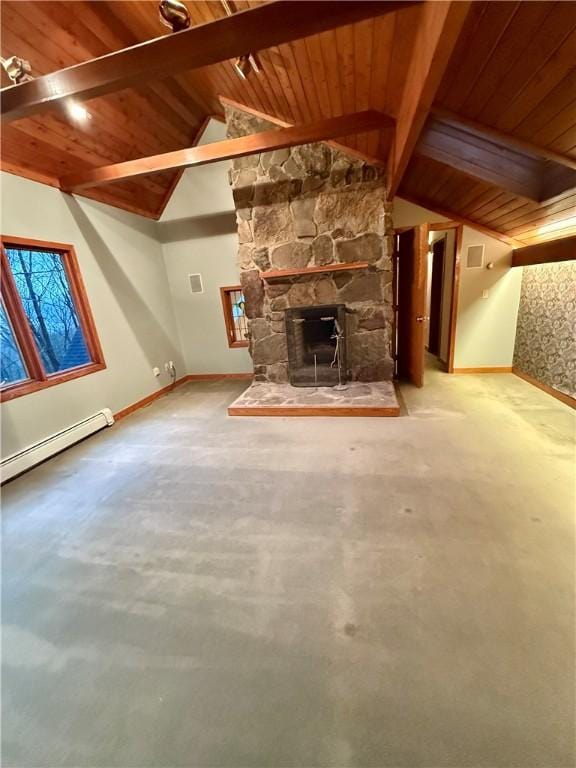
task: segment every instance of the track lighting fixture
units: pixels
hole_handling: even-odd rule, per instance
[[[241,79],[246,80],[252,70],[253,71],[258,74],[261,69],[259,61],[254,54],[250,53],[239,56],[234,63],[234,68]],[[221,3],[227,15],[232,16],[236,11],[234,3],[229,0],[221,0]]]
[[[188,10],[184,4],[178,0],[161,0],[159,4],[159,9],[160,21],[174,32],[182,31],[190,26],[190,15]]]
[[[1,63],[4,70],[14,85],[23,82],[28,81],[33,79],[30,74],[31,70],[31,66],[29,62],[16,56],[12,56],[7,59],[1,58]]]
[[[235,70],[240,77],[245,80],[252,70],[256,73],[260,73],[260,68],[257,58],[252,54],[244,54],[237,59],[234,65]]]

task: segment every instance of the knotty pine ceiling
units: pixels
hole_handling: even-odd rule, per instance
[[[2,162],[4,169],[53,185],[64,174],[189,146],[207,115],[222,115],[220,95],[289,123],[300,123],[370,108],[396,115],[421,13],[419,6],[259,52],[263,72],[241,81],[228,61],[86,102],[91,118],[84,126],[73,123],[64,113],[47,113],[8,124],[2,133]],[[573,2],[475,2],[436,97],[437,105],[537,145],[576,159],[576,96],[574,89],[576,6]],[[6,0],[1,5],[2,56],[18,55],[29,60],[35,75],[48,73],[169,32],[158,20],[156,0],[114,1],[35,2]],[[546,205],[527,201],[438,162],[414,154],[398,194],[430,207],[460,216],[526,243],[549,237],[540,231],[547,224],[555,237],[567,234],[558,222],[574,214],[575,197],[572,191]],[[179,175],[165,173],[85,191],[86,196],[155,218],[159,216]],[[386,135],[373,132],[344,140],[351,149],[385,162],[389,149]],[[193,25],[210,21],[225,14],[221,2],[187,2]],[[237,10],[255,6],[257,2],[236,2]]]

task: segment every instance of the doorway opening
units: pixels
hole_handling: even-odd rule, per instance
[[[460,253],[463,227],[455,222],[443,222],[436,224],[426,224],[415,227],[406,227],[395,231],[394,272],[395,331],[394,338],[395,373],[397,378],[407,380],[418,386],[423,386],[425,368],[453,372],[459,278]]]

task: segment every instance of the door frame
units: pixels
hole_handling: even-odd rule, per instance
[[[452,375],[454,372],[454,360],[455,350],[457,317],[459,293],[463,231],[463,225],[454,221],[445,221],[426,224],[428,232],[432,231],[447,230],[452,229],[456,230],[454,259],[452,277],[452,286],[450,306],[449,336],[448,339],[448,352],[446,364],[446,371]]]
[[[418,225],[397,227],[393,229],[394,236],[418,226],[426,227],[426,241],[430,231],[448,230],[452,229],[456,230],[455,249],[452,278],[452,288],[451,297],[447,362],[445,363],[446,373],[454,374],[454,362],[456,338],[456,333],[461,267],[461,260],[463,236],[463,225],[455,221],[445,221],[429,223],[428,222]],[[394,305],[394,324],[393,333],[394,345],[393,354],[397,355],[396,342],[397,320],[397,306]],[[396,248],[394,246],[393,280],[394,302],[396,302]]]

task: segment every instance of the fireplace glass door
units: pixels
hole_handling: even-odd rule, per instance
[[[293,308],[286,310],[285,317],[288,348],[289,380],[292,385],[301,387],[332,386],[344,383],[347,379],[346,356],[346,315],[345,304]]]

